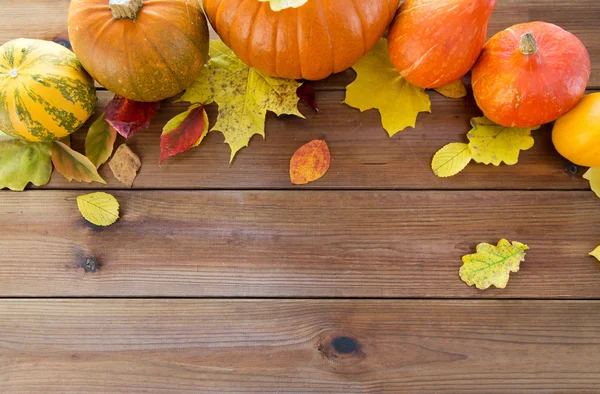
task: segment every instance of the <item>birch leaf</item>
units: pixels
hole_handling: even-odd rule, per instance
[[[530,249],[527,245],[517,242],[511,243],[505,239],[501,239],[497,246],[485,243],[482,243],[477,246],[477,253],[468,255],[462,257],[463,265],[460,269],[459,273],[462,280],[470,286],[475,285],[478,289],[483,290],[488,288],[492,285],[501,289],[505,288],[509,279],[510,272],[519,272],[520,264],[525,258],[525,251]]]
[[[114,224],[119,218],[119,204],[115,197],[107,193],[101,192],[97,192],[76,197],[79,210],[83,217],[92,224],[99,226],[108,226]]]
[[[600,167],[594,167],[590,169],[584,174],[583,178],[589,181],[592,190],[596,195],[596,196],[600,198]]]
[[[450,143],[438,151],[434,156],[432,162],[432,169],[435,175],[442,178],[454,176],[460,172],[469,164],[472,159],[472,156],[468,144],[462,143]]]
[[[430,98],[424,89],[414,86],[404,79],[393,66],[389,57],[386,39],[381,39],[374,48],[356,63],[353,67],[357,74],[356,80],[346,87],[345,104],[358,109],[362,112],[371,109],[379,109],[384,129],[392,136],[408,127],[415,127],[417,117],[420,112],[431,112]]]

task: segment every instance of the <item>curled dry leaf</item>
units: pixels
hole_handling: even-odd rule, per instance
[[[141,162],[139,158],[126,144],[122,144],[117,149],[113,157],[109,162],[109,166],[115,178],[128,187],[132,187],[134,181],[137,175],[137,172],[141,166]]]
[[[294,115],[305,118],[298,110],[297,106],[299,99],[296,92],[300,84],[294,80],[275,78],[270,77],[246,65],[220,40],[212,40],[210,46],[210,59],[197,79],[182,97],[183,101],[207,105],[215,101],[218,106],[218,119],[211,131],[220,131],[225,137],[225,141],[231,148],[230,163],[239,150],[248,146],[251,138],[257,134],[265,137],[265,117],[268,110],[278,115]]]
[[[431,112],[430,98],[424,89],[414,86],[404,79],[393,66],[389,57],[386,39],[381,39],[374,48],[356,63],[353,67],[357,74],[356,80],[347,86],[345,104],[363,111],[371,109],[379,109],[384,129],[392,136],[408,127],[415,127],[417,117],[420,112]]]
[[[594,167],[590,169],[584,174],[583,178],[589,181],[592,190],[596,195],[596,196],[600,198],[600,167]]]
[[[74,181],[90,183],[94,181],[99,183],[106,184],[106,183],[98,173],[94,164],[85,156],[59,141],[54,141],[52,145],[52,161],[57,171],[63,175],[68,181]]]
[[[515,165],[518,161],[520,150],[527,150],[533,147],[534,141],[530,131],[540,128],[514,128],[504,127],[497,124],[484,117],[480,117],[471,119],[472,130],[467,135],[470,142],[469,145],[474,162],[486,164],[491,164],[498,166],[503,162],[509,165]]]
[[[160,105],[160,102],[138,102],[124,98],[116,95],[108,104],[105,109],[105,120],[121,135],[126,138],[130,138],[140,129],[149,127],[151,120],[156,113]]]
[[[468,144],[462,143],[450,143],[442,148],[434,155],[431,166],[435,175],[442,178],[454,176],[460,172],[469,164],[472,159],[472,156]]]
[[[188,150],[200,144],[208,132],[208,118],[204,106],[200,105],[195,105],[185,112],[176,116],[167,123],[164,127],[160,139],[160,143],[161,151],[159,159],[159,166],[166,159]]]
[[[463,81],[459,79],[459,80],[453,82],[449,84],[435,89],[439,93],[446,97],[451,98],[457,99],[459,98],[463,98],[467,96],[467,90],[465,85]]]
[[[319,112],[316,101],[315,92],[312,83],[308,81],[304,81],[301,86],[297,90],[297,95],[302,101],[316,112]]]
[[[105,114],[102,114],[91,126],[88,131],[85,142],[85,149],[86,155],[97,168],[108,160],[112,153],[117,134],[115,129],[104,119]]]
[[[309,183],[319,179],[326,173],[330,165],[330,152],[325,140],[313,140],[297,150],[293,156],[290,163],[290,174],[291,182],[296,185],[301,185]]]
[[[83,217],[92,224],[99,226],[109,226],[116,222],[119,218],[119,204],[115,197],[107,193],[101,192],[94,193],[78,196],[77,199],[78,208]]]
[[[0,189],[7,188],[14,191],[22,191],[30,182],[37,186],[45,185],[50,179],[52,171],[51,157],[52,151],[52,142],[31,142],[11,137],[0,132]]]
[[[501,239],[497,246],[485,243],[478,244],[476,254],[467,255],[462,258],[463,264],[459,272],[461,279],[470,286],[475,285],[478,289],[483,290],[488,288],[492,285],[501,289],[505,288],[509,279],[510,272],[518,272],[520,267],[520,263],[525,260],[525,251],[530,249],[527,245],[517,242],[511,243],[505,239]]]

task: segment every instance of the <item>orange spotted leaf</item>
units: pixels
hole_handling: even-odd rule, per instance
[[[200,144],[208,132],[208,118],[204,106],[196,106],[181,114],[172,119],[164,127],[160,139],[160,143],[161,151],[159,161],[159,165],[166,159],[175,155],[186,151]]]
[[[296,151],[291,160],[290,165],[290,177],[293,184],[300,185],[306,184],[320,179],[327,171],[330,165],[330,152],[327,143],[323,140],[314,140],[306,144]]]
[[[105,118],[108,123],[117,130],[119,134],[126,138],[132,137],[136,131],[149,126],[152,118],[158,110],[160,103],[156,102],[149,103],[145,102],[138,102],[124,98],[116,95],[108,104],[105,109]]]

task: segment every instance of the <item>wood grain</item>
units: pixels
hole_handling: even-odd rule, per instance
[[[491,19],[488,31],[488,37],[514,24],[540,20],[556,24],[578,36],[587,47],[592,60],[592,74],[589,87],[600,88],[600,41],[597,37],[600,33],[600,9],[596,0],[561,1],[557,0],[499,0]],[[70,0],[2,0],[1,12],[7,17],[2,19],[2,26],[0,30],[0,45],[9,40],[21,37],[45,39],[67,38],[67,12]],[[336,89],[343,88],[353,77],[351,71],[347,71],[317,84],[320,89]],[[212,37],[217,38],[213,32]]]
[[[598,393],[600,385],[600,302],[470,301],[282,301],[254,300],[236,301],[214,300],[1,300],[0,305],[0,392],[8,394],[40,392],[47,393],[320,393],[411,393],[477,394],[524,393]]]
[[[591,192],[424,192],[242,191],[236,192],[138,191],[114,193],[121,205],[122,219],[109,228],[91,228],[77,212],[75,197],[83,193],[45,190],[3,194],[0,210],[0,296],[183,296],[224,297],[366,297],[581,298],[600,299],[600,265],[588,253],[596,247],[600,239],[597,214],[600,202]],[[527,243],[531,249],[519,272],[512,275],[506,290],[493,289],[483,292],[467,286],[457,277],[462,255],[473,253],[479,242],[497,243],[501,238]],[[86,273],[82,265],[92,257],[100,268],[94,273]]]
[[[128,144],[142,159],[142,167],[133,187],[139,189],[234,189],[299,188],[292,185],[289,176],[289,160],[298,148],[312,139],[325,137],[332,154],[332,163],[329,172],[317,182],[300,188],[305,189],[342,188],[375,189],[570,189],[589,190],[589,183],[582,178],[585,168],[574,174],[569,173],[570,163],[558,155],[551,142],[551,132],[548,126],[533,133],[537,143],[531,150],[521,153],[519,165],[493,167],[471,163],[463,173],[448,179],[436,178],[431,169],[431,160],[436,151],[449,142],[466,141],[466,133],[470,130],[469,119],[481,115],[474,104],[445,98],[434,92],[430,93],[432,101],[432,114],[419,114],[417,129],[408,129],[391,139],[382,128],[378,112],[373,110],[362,113],[343,104],[344,93],[340,91],[321,91],[317,95],[321,111],[318,115],[303,105],[299,106],[308,119],[289,117],[279,119],[272,114],[267,117],[266,141],[255,135],[250,146],[239,153],[233,164],[229,165],[230,150],[219,132],[210,133],[199,147],[166,161],[159,167],[159,136],[163,125],[171,118],[188,108],[184,103],[164,104],[148,130],[140,131]],[[56,172],[47,188],[62,189],[103,187],[98,184],[70,183]],[[107,188],[124,188],[113,176],[105,165],[100,172],[108,182]],[[87,126],[73,135],[73,146],[82,153]],[[99,92],[100,100],[99,114],[113,95],[107,92]],[[210,105],[209,112],[212,125],[216,120],[216,108]]]

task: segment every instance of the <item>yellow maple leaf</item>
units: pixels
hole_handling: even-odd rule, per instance
[[[583,178],[589,181],[592,190],[600,199],[600,167],[593,167],[595,168],[591,168],[584,174]]]
[[[371,109],[379,109],[384,129],[392,136],[408,127],[415,127],[417,116],[419,112],[431,112],[430,99],[424,89],[414,86],[404,79],[393,66],[389,57],[386,39],[381,39],[374,48],[356,63],[353,67],[357,74],[356,80],[347,86],[345,104],[358,109],[362,112]]]
[[[505,239],[501,239],[497,246],[485,243],[478,244],[476,254],[467,255],[462,257],[463,265],[460,269],[459,274],[461,279],[470,286],[475,285],[478,289],[483,290],[493,285],[498,288],[505,288],[509,279],[510,272],[518,272],[520,267],[520,263],[524,261],[525,255],[525,251],[530,249],[527,245],[517,242],[511,243]]]
[[[480,117],[471,119],[472,130],[467,135],[470,142],[469,145],[473,158],[478,163],[491,164],[498,166],[503,162],[509,165],[517,164],[520,151],[531,149],[535,143],[530,131],[539,129],[539,126],[534,128],[514,128],[504,127],[497,124],[484,117]]]
[[[109,226],[116,222],[119,218],[119,204],[115,197],[107,193],[101,192],[97,192],[76,197],[79,210],[84,218],[91,223],[98,226]]]
[[[468,145],[464,143],[450,143],[442,148],[434,155],[431,166],[435,175],[442,178],[454,176],[460,172],[469,164],[472,159],[471,152]]]
[[[589,255],[595,257],[599,262],[600,260],[600,246],[597,247],[593,250],[595,251],[590,252]]]
[[[273,78],[245,65],[221,40],[212,40],[210,48],[210,54],[211,58],[196,81],[186,91],[181,100],[194,103],[209,104],[215,101],[219,107],[219,113],[217,122],[210,131],[219,131],[224,134],[226,142],[232,150],[230,161],[232,161],[238,151],[247,146],[253,135],[257,134],[264,137],[265,119],[268,110],[278,115],[289,114],[304,118],[297,108],[299,99],[296,93],[301,84],[293,80]]]
[[[446,97],[451,98],[456,98],[454,99],[462,98],[467,96],[467,90],[465,85],[463,81],[459,79],[459,80],[453,82],[447,85],[434,89],[436,91]]]
[[[272,10],[275,11],[279,11],[288,8],[297,8],[307,3],[309,1],[307,0],[258,0],[261,2],[269,2]]]

